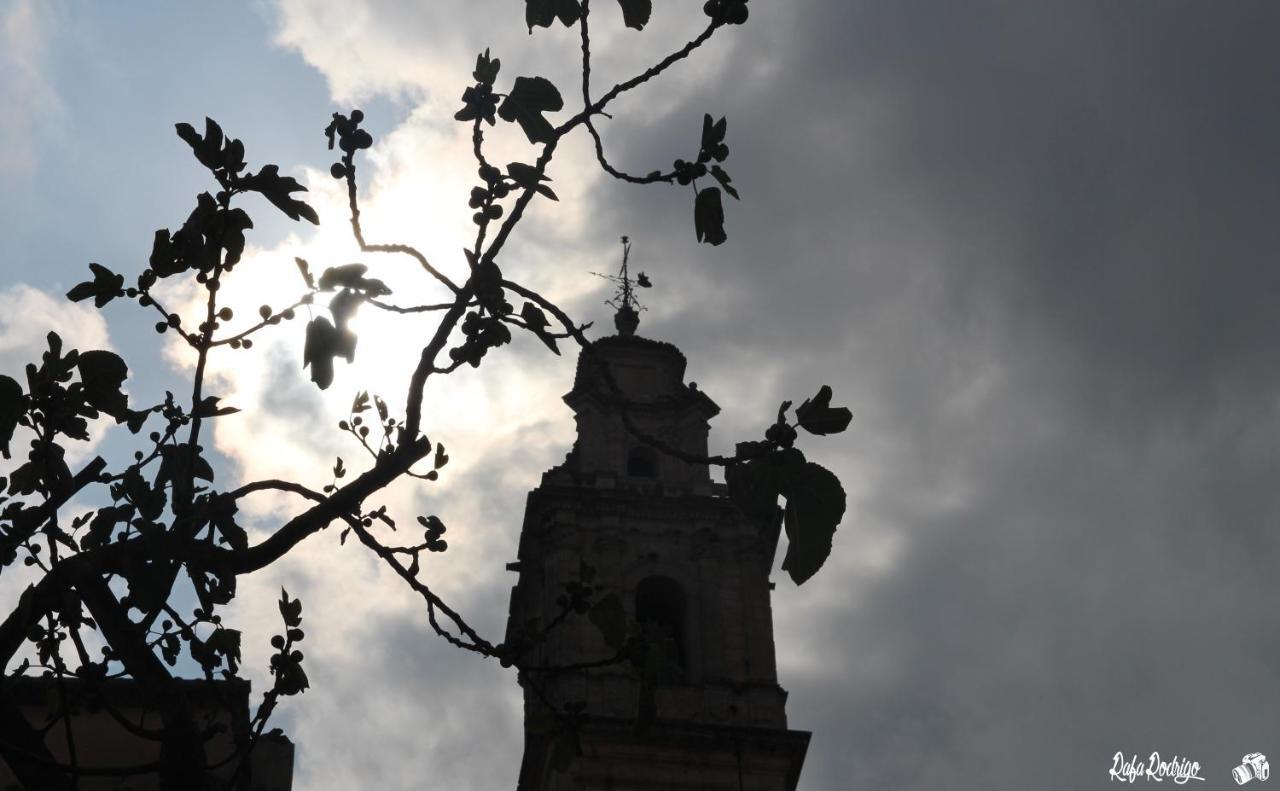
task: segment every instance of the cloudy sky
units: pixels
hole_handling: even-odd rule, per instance
[[[780,574],[774,600],[780,674],[792,727],[814,732],[801,789],[1101,788],[1117,751],[1199,760],[1207,789],[1233,787],[1228,773],[1245,752],[1279,753],[1280,642],[1271,605],[1280,600],[1280,354],[1280,120],[1276,6],[1249,2],[755,2],[747,25],[732,29],[604,123],[612,159],[639,173],[666,166],[696,145],[703,111],[728,117],[729,169],[744,199],[727,207],[728,244],[697,246],[686,191],[622,186],[597,173],[583,139],[564,146],[550,172],[561,202],[536,204],[507,250],[504,266],[585,320],[607,321],[602,284],[587,273],[616,266],[618,235],[635,239],[635,261],[656,281],[640,332],[682,346],[691,377],[724,408],[712,431],[718,450],[762,431],[781,399],[804,398],[824,382],[855,412],[850,432],[806,447],[845,481],[850,506],[826,569],[799,590]],[[144,264],[155,228],[179,225],[209,180],[172,128],[211,115],[245,144],[251,166],[272,161],[310,186],[321,227],[297,227],[265,205],[247,204],[258,226],[230,297],[242,315],[297,295],[296,254],[323,266],[357,261],[321,132],[332,110],[361,106],[377,142],[361,175],[370,238],[415,243],[453,272],[469,230],[467,131],[451,120],[477,52],[490,46],[508,77],[540,73],[569,91],[578,53],[564,29],[527,36],[517,0],[262,0],[240,4],[102,3],[0,0],[0,278],[0,368],[19,371],[52,326],[85,348],[113,346],[130,359],[135,400],[181,385],[189,361],[154,334],[152,317],[116,304],[100,316],[59,299],[93,260],[131,274]],[[312,689],[280,715],[299,747],[295,788],[512,788],[520,759],[519,701],[513,678],[430,637],[416,603],[355,547],[322,533],[287,563],[244,581],[238,611],[251,672],[261,687],[279,585],[303,597]],[[439,486],[395,488],[383,499],[402,514],[439,513],[450,526],[450,550],[428,567],[432,579],[487,635],[500,636],[524,494],[572,442],[572,420],[557,397],[569,387],[572,365],[524,338],[429,395],[426,432],[450,445],[453,461]],[[301,322],[214,363],[216,391],[245,412],[217,426],[220,481],[283,475],[320,487],[336,454],[360,463],[334,427],[355,392],[368,387],[398,405],[421,324],[362,315],[360,354],[322,397],[300,369]],[[598,85],[642,67],[701,26],[700,1],[660,3],[645,35],[623,30],[616,6],[598,1]],[[366,259],[402,295],[436,294],[405,260]],[[261,499],[252,508],[264,530],[296,503]],[[99,452],[130,453],[129,437],[107,431]],[[515,158],[527,149],[514,138],[497,146]]]

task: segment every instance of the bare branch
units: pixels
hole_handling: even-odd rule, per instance
[[[401,244],[370,244],[366,242],[360,222],[360,210],[358,206],[357,186],[355,176],[354,151],[344,155],[343,162],[346,168],[345,175],[348,193],[350,221],[355,239],[363,252],[401,253],[408,255],[416,260],[422,268],[456,294],[461,289],[432,265],[422,253],[412,246]]]
[[[429,621],[434,630],[442,637],[455,646],[493,656],[494,646],[480,636],[453,610],[413,573],[398,560],[395,551],[382,545],[365,529],[358,519],[349,519],[348,523],[362,543],[373,551],[389,566],[416,592],[427,602]],[[467,643],[439,625],[435,613],[437,609],[452,621],[461,633],[471,641]]]

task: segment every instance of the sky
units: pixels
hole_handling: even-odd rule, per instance
[[[792,727],[814,733],[799,786],[804,791],[856,788],[981,789],[1106,787],[1116,753],[1199,761],[1205,788],[1225,788],[1245,752],[1279,753],[1280,643],[1270,605],[1280,598],[1280,355],[1280,155],[1280,52],[1274,44],[1280,9],[1263,2],[754,2],[750,16],[601,122],[612,161],[642,173],[693,153],[704,112],[728,118],[729,170],[743,198],[726,206],[727,244],[697,245],[685,190],[621,185],[598,172],[587,140],[566,142],[549,171],[560,202],[535,203],[510,244],[503,266],[580,318],[608,326],[607,286],[589,273],[617,267],[619,235],[634,239],[633,261],[654,280],[640,334],[678,344],[689,359],[688,376],[724,408],[712,425],[714,450],[760,434],[783,399],[802,400],[827,383],[855,415],[848,433],[805,444],[806,454],[838,473],[850,497],[827,567],[800,589],[775,571],[774,614],[779,670]],[[527,34],[517,1],[271,0],[218,4],[1,1],[0,48],[0,371],[19,372],[52,327],[83,348],[116,348],[130,361],[132,397],[143,402],[190,377],[190,361],[135,308],[114,303],[100,314],[60,298],[96,261],[130,274],[144,265],[155,228],[179,226],[208,180],[172,127],[212,116],[244,143],[251,166],[272,162],[308,186],[321,226],[295,225],[267,206],[245,203],[257,224],[229,299],[242,317],[298,294],[295,254],[322,266],[365,261],[401,295],[437,295],[407,260],[357,254],[321,132],[332,111],[362,107],[376,142],[360,175],[368,237],[416,244],[451,272],[462,272],[473,173],[464,126],[451,120],[479,50],[502,58],[502,77],[542,74],[572,96],[577,40],[563,28]],[[246,671],[262,689],[280,585],[303,599],[310,690],[279,714],[298,747],[295,788],[512,788],[520,760],[520,696],[510,673],[434,639],[415,600],[358,547],[322,532],[286,562],[244,580],[231,618],[245,629]],[[438,513],[449,526],[450,549],[425,567],[434,585],[486,635],[501,635],[524,496],[572,444],[571,359],[551,357],[536,340],[522,338],[428,394],[425,429],[453,458],[439,485],[393,487],[383,499],[395,513]],[[335,426],[357,390],[378,391],[397,409],[423,324],[362,313],[358,356],[321,395],[301,368],[301,321],[211,364],[216,391],[244,412],[217,424],[219,484],[279,475],[323,486],[335,455],[360,463]],[[598,86],[642,69],[701,26],[700,1],[660,3],[645,33],[624,30],[615,5],[596,1]],[[260,535],[298,504],[265,497],[249,505]],[[102,429],[95,453],[131,453],[128,434]],[[520,158],[527,144],[494,136],[495,150]]]

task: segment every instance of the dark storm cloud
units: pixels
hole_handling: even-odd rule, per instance
[[[727,407],[716,432],[726,445],[769,420],[731,407],[743,397],[773,404],[829,381],[857,406],[850,441],[811,442],[812,452],[861,486],[827,571],[799,592],[780,581],[775,607],[781,655],[800,639],[817,657],[782,671],[793,726],[815,731],[802,788],[1077,788],[1103,786],[1114,751],[1189,755],[1219,787],[1242,754],[1276,738],[1265,711],[1279,692],[1280,643],[1266,625],[1279,590],[1268,572],[1280,561],[1276,402],[1280,228],[1280,116],[1269,92],[1280,72],[1273,38],[1280,14],[1264,4],[828,4],[756,9],[727,70],[731,84],[702,91],[663,122],[619,142],[620,155],[647,170],[683,153],[702,110],[729,116],[730,169],[745,199],[727,206],[730,244],[689,255],[690,213],[685,194],[632,194],[619,214],[650,255],[654,277],[701,290],[695,300],[721,309],[646,317],[649,331],[682,344],[693,376]],[[885,533],[901,541],[887,574],[873,574],[855,562]]]

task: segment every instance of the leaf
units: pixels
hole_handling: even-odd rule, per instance
[[[520,186],[524,188],[530,188],[554,201],[558,201],[556,193],[540,182],[550,181],[549,177],[538,173],[537,168],[520,162],[512,162],[507,165],[507,171],[510,177]]]
[[[304,259],[299,257],[295,257],[295,262],[298,268],[306,286],[310,289],[315,289],[316,287],[314,280],[310,272],[308,262]]]
[[[214,473],[210,464],[204,457],[196,453],[191,460],[191,467],[190,469],[192,477],[210,482],[214,480]]]
[[[548,322],[542,310],[532,302],[525,302],[521,311],[521,317],[529,327],[535,331],[543,330],[548,326]]]
[[[851,420],[851,411],[846,407],[833,408],[829,406],[832,395],[832,389],[824,384],[812,399],[806,399],[796,410],[796,416],[800,426],[813,434],[825,435],[843,432],[848,426]]]
[[[29,461],[19,467],[10,474],[8,493],[12,495],[28,495],[36,491],[40,481],[39,468],[34,462]]]
[[[843,516],[846,506],[846,495],[837,477],[827,469],[813,462],[806,462],[802,465],[792,465],[787,469],[784,491],[787,501],[784,522],[789,544],[782,566],[797,585],[802,584],[821,568],[830,554],[834,533]]]
[[[301,616],[302,604],[300,600],[296,599],[290,600],[286,589],[282,588],[282,597],[278,604],[280,613],[286,626],[291,627],[297,627],[301,625]]]
[[[296,221],[304,218],[313,224],[319,224],[318,216],[313,208],[304,202],[291,197],[291,192],[308,191],[292,177],[280,176],[276,165],[264,165],[257,174],[251,174],[242,178],[239,183],[242,187],[259,192],[269,201],[292,219]]]
[[[136,410],[127,410],[123,416],[117,416],[117,422],[124,422],[131,433],[136,434],[140,431],[151,412],[150,410],[134,411]]]
[[[649,20],[652,9],[652,0],[619,0],[626,26],[638,30],[642,30]]]
[[[353,263],[346,265],[327,268],[321,276],[318,282],[318,289],[323,290],[331,290],[337,288],[351,288],[375,296],[390,294],[390,290],[381,280],[363,277],[368,270],[366,265],[358,263]]]
[[[531,302],[527,302],[522,306],[521,317],[529,328],[555,354],[560,355],[556,340],[547,330],[548,322],[542,310]]]
[[[494,94],[490,85],[484,83],[466,87],[462,97],[464,107],[454,114],[455,120],[466,122],[482,119],[491,126],[496,123],[495,114],[498,104],[498,96]]]
[[[479,83],[492,86],[495,81],[500,69],[501,63],[500,59],[490,57],[490,53],[487,47],[483,54],[478,55],[475,69],[473,72],[474,79]]]
[[[579,0],[526,0],[526,23],[531,34],[533,27],[550,27],[554,21],[558,17],[565,26],[572,26],[581,17],[581,8]]]
[[[109,506],[98,511],[93,517],[89,525],[88,533],[82,541],[84,549],[92,549],[109,541],[117,524],[130,518],[134,510],[132,506],[124,505],[122,506]]]
[[[89,266],[94,276],[93,280],[79,283],[68,292],[66,296],[72,301],[78,302],[93,297],[95,306],[99,308],[104,306],[117,296],[121,296],[124,282],[123,276],[112,272],[106,268],[96,263],[90,263]]]
[[[519,123],[531,143],[549,143],[554,137],[554,129],[549,121],[541,113],[559,111],[563,106],[563,100],[557,88],[549,81],[541,77],[517,77],[513,87],[507,97],[499,108],[498,115],[506,121]]]
[[[234,139],[227,143],[222,155],[222,166],[228,171],[232,173],[237,173],[245,167],[244,156],[244,147],[242,142],[238,139]]]
[[[289,696],[302,693],[309,688],[309,680],[304,670],[298,662],[291,661],[278,669],[275,688],[283,695]]]
[[[234,407],[218,407],[219,396],[207,396],[202,399],[192,413],[192,417],[204,418],[234,414],[241,410]]]
[[[781,469],[773,456],[739,463],[728,467],[725,474],[730,499],[747,517],[762,523],[769,523],[775,518],[778,498],[782,488]]]
[[[353,362],[357,339],[356,334],[346,327],[335,328],[325,317],[316,317],[309,322],[304,345],[304,367],[311,366],[311,378],[322,390],[327,388],[332,382],[334,374],[333,359],[338,356],[342,356],[349,362]]]
[[[713,159],[718,162],[723,161],[729,154],[728,146],[723,143],[727,130],[727,119],[723,117],[718,121],[713,121],[709,114],[704,114],[704,122],[701,139],[699,161],[704,163]]]
[[[180,644],[176,634],[168,633],[162,638],[160,644],[162,655],[165,662],[171,667],[175,665],[179,656],[180,648]]]
[[[722,244],[727,238],[724,228],[724,215],[722,206],[721,193],[719,187],[709,187],[698,191],[695,201],[695,229],[696,237],[699,242],[705,242],[715,246]]]
[[[335,325],[341,330],[346,328],[350,320],[365,299],[359,292],[349,289],[342,289],[330,302],[330,311],[333,316]]]
[[[731,184],[731,179],[728,173],[718,165],[712,165],[709,172],[723,188],[723,189],[735,199],[740,199],[739,193]]]
[[[238,666],[241,656],[241,632],[235,629],[221,628],[214,631],[205,642],[206,647],[214,653],[222,655],[226,662],[229,670],[233,673],[237,672]]]
[[[205,135],[203,137],[188,123],[179,123],[175,125],[176,132],[192,149],[196,157],[204,166],[213,171],[223,167],[222,149],[224,138],[223,132],[218,124],[210,118],[206,117]]]
[[[224,263],[234,264],[239,262],[245,246],[244,231],[253,227],[252,219],[241,208],[226,210],[219,210],[213,217],[205,230],[205,234],[208,238],[219,241],[221,245],[227,252]]]
[[[327,389],[333,381],[334,371],[333,359],[336,354],[337,332],[331,323],[325,317],[316,317],[308,324],[304,346],[304,368],[310,366],[312,380],[322,390]]]
[[[123,393],[121,388],[128,374],[127,366],[121,357],[112,352],[101,350],[93,350],[80,353],[76,364],[80,374],[85,400],[91,407],[112,416],[123,416],[127,409],[127,396]]]
[[[626,614],[621,601],[617,594],[611,593],[600,600],[592,607],[588,614],[589,621],[600,631],[607,646],[618,651],[625,644],[627,635],[627,625]]]
[[[10,376],[0,375],[0,452],[6,460],[10,458],[10,443],[20,417],[26,410],[26,401],[21,385]]]

